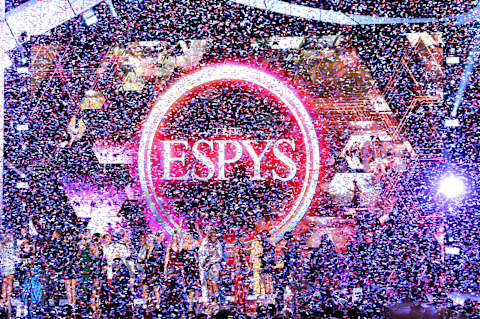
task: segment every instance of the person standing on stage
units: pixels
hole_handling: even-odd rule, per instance
[[[114,269],[113,268],[113,260],[117,258],[121,259],[128,268],[129,266],[129,260],[131,253],[129,246],[129,242],[124,239],[121,234],[115,234],[115,239],[113,243],[111,240],[111,235],[108,234],[104,237],[106,238],[104,244],[103,252],[106,260],[107,278],[108,282],[112,279]]]
[[[234,302],[242,312],[246,312],[246,298],[248,294],[248,287],[249,267],[247,263],[247,258],[245,248],[243,243],[241,239],[237,238],[234,250],[234,263],[233,267],[234,275]]]
[[[199,270],[198,255],[199,247],[201,243],[201,237],[199,234],[198,227],[192,222],[187,222],[188,231],[186,234],[185,243],[185,247],[186,251],[185,256],[184,269],[186,289],[188,297],[189,308],[189,312],[193,312],[195,307],[195,295],[198,290],[199,286]]]
[[[103,254],[101,244],[101,237],[99,233],[94,233],[91,239],[89,247],[91,262],[91,271],[90,275],[92,280],[90,300],[90,306],[92,313],[93,318],[97,318],[100,316],[101,290],[101,285],[103,266],[103,258]]]
[[[91,290],[90,288],[92,284],[92,270],[93,260],[91,255],[90,246],[90,235],[86,232],[80,233],[80,241],[78,242],[78,246],[80,258],[80,262],[78,268],[79,272],[78,283],[78,292],[79,308],[85,309],[89,300],[91,300]]]
[[[18,249],[19,264],[18,267],[19,272],[17,280],[21,283],[23,283],[27,276],[31,268],[32,264],[35,254],[35,239],[28,234],[27,228],[22,228],[21,230],[20,237],[16,241]]]
[[[63,241],[64,255],[62,266],[64,270],[64,281],[68,304],[75,309],[77,300],[77,283],[80,276],[80,262],[81,258],[79,246],[79,242],[76,235],[71,234],[66,234]]]
[[[99,266],[99,298],[98,298],[100,302],[98,304],[99,306],[98,311],[99,317],[105,316],[109,311],[110,287],[110,282],[111,278],[109,268],[109,256],[111,252],[112,239],[111,234],[107,233],[102,235],[99,239],[98,248],[100,253]]]
[[[275,246],[270,243],[268,239],[268,230],[264,230],[257,233],[257,237],[253,242],[251,252],[251,258],[254,281],[254,293],[258,299],[265,299],[266,295],[272,292],[273,277],[273,272],[276,264],[275,259]]]
[[[147,307],[151,304],[150,300],[152,299],[150,296],[149,289],[153,286],[154,294],[158,305],[160,303],[159,288],[160,283],[161,285],[164,270],[163,266],[165,254],[157,251],[157,246],[153,235],[149,234],[146,238],[145,242],[142,246],[139,255],[139,262],[143,267],[144,277],[142,283],[142,295],[144,300]]]
[[[106,295],[104,299],[109,301],[105,302],[110,309],[105,309],[109,315],[119,310],[114,308],[122,307],[122,303],[128,303],[130,296],[123,296],[122,294],[127,290],[123,289],[131,284],[131,278],[128,278],[128,285],[125,285],[126,276],[125,269],[127,269],[129,274],[131,273],[131,264],[129,259],[131,255],[128,239],[120,233],[114,235],[114,240],[112,243],[112,237],[109,233],[104,236],[104,241],[103,252],[105,261],[106,275],[107,282],[104,287]]]
[[[161,292],[163,291],[164,283],[164,266],[166,255],[166,248],[164,240],[164,234],[161,232],[157,232],[155,235],[154,246],[153,250],[147,255],[149,267],[150,267],[149,271],[152,278],[152,282],[156,301],[158,308],[161,304]]]
[[[166,282],[167,288],[166,293],[167,305],[171,307],[171,309],[164,309],[168,312],[182,314],[186,312],[186,299],[185,280],[184,267],[186,250],[185,252],[185,235],[182,227],[182,223],[180,223],[173,233],[168,246],[166,254],[165,263],[164,274],[166,278]]]
[[[218,297],[219,307],[223,308],[226,304],[226,298],[227,294],[231,287],[232,283],[230,275],[230,270],[228,266],[228,260],[226,250],[226,245],[225,240],[220,240],[221,250],[221,259],[219,263],[219,269],[218,292]]]
[[[45,292],[46,292],[46,300],[52,303],[58,304],[61,294],[63,294],[63,289],[62,285],[64,268],[65,251],[63,247],[62,235],[59,229],[55,229],[51,235],[51,238],[42,238],[42,247],[39,251],[43,264],[47,266],[46,273],[47,282],[48,282]]]
[[[215,231],[211,228],[207,228],[207,233],[201,244],[199,249],[200,269],[202,285],[202,298],[205,303],[210,306],[218,302],[218,285],[220,269],[220,263],[222,259],[222,246]]]
[[[111,263],[112,267],[112,277],[110,281],[111,282],[110,291],[110,310],[106,317],[110,318],[131,318],[133,311],[132,305],[133,297],[131,293],[131,274],[129,269],[125,260],[121,255],[115,254],[115,256]]]
[[[301,271],[300,251],[298,243],[294,238],[292,232],[286,232],[284,235],[285,244],[282,261],[283,267],[276,272],[276,280],[275,284],[276,298],[276,305],[279,310],[283,308],[284,304],[284,294],[286,286],[289,286],[294,295],[294,301],[295,299],[295,282],[294,277],[298,271]]]

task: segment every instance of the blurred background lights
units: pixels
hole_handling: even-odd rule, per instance
[[[465,186],[462,180],[454,175],[451,174],[441,180],[440,183],[439,188],[439,192],[446,196],[448,198],[454,198],[464,194],[465,190]]]

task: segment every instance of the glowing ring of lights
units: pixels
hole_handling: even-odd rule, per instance
[[[167,231],[171,233],[175,224],[172,218],[166,214],[160,200],[156,194],[152,178],[151,155],[155,134],[162,120],[172,106],[183,96],[195,88],[207,83],[228,80],[247,82],[264,88],[280,99],[293,115],[300,128],[306,150],[306,166],[305,175],[301,191],[298,196],[290,211],[272,231],[274,241],[280,240],[284,233],[294,228],[307,212],[315,193],[319,175],[320,162],[319,145],[313,123],[303,104],[293,91],[286,85],[274,77],[262,71],[247,66],[228,64],[223,64],[204,68],[182,78],[167,90],[156,102],[143,129],[139,147],[138,167],[141,186],[150,210],[156,215],[161,210]]]

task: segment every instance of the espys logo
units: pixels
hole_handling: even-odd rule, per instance
[[[296,165],[293,160],[280,150],[280,145],[285,144],[290,145],[293,151],[295,150],[295,145],[293,140],[282,139],[277,141],[231,140],[205,140],[201,139],[194,142],[191,149],[193,157],[201,163],[209,172],[204,176],[199,175],[194,171],[188,171],[184,174],[179,176],[172,175],[171,170],[173,162],[179,162],[185,166],[185,153],[182,151],[179,157],[172,156],[173,147],[178,146],[188,149],[189,145],[188,140],[178,140],[160,141],[163,145],[163,180],[186,180],[191,178],[205,181],[214,178],[222,180],[228,179],[226,173],[226,164],[233,164],[240,160],[245,149],[253,163],[254,169],[252,180],[261,180],[265,179],[261,172],[261,164],[262,160],[270,149],[272,149],[274,156],[288,167],[289,172],[284,178],[273,169],[271,175],[275,179],[286,181],[290,181],[295,177],[297,170]],[[206,154],[199,149],[204,146],[211,150],[218,149],[216,165]],[[253,144],[260,144],[262,141],[266,144],[259,155],[255,150]],[[233,148],[233,156],[227,160],[226,151],[229,146]],[[214,177],[216,167],[218,167],[218,174]]]
[[[199,202],[199,197],[209,193],[210,202],[200,209],[204,212],[212,207],[220,187],[226,188],[232,202],[248,199],[249,192],[258,193],[265,189],[277,194],[288,188],[296,189],[283,197],[283,205],[271,203],[269,209],[278,209],[276,222],[271,230],[274,240],[278,240],[287,231],[295,227],[308,210],[316,189],[320,166],[319,145],[312,121],[302,102],[288,86],[269,74],[247,66],[224,64],[204,68],[182,78],[159,97],[145,123],[140,142],[138,162],[140,182],[150,210],[165,223],[164,227],[171,232],[180,218],[178,211],[174,212],[168,196],[173,193],[184,202]],[[198,183],[204,188],[199,193],[189,192],[187,188],[197,188]],[[246,210],[252,209],[257,203],[242,203]],[[240,188],[246,184],[252,189]],[[232,215],[238,209],[232,208]]]

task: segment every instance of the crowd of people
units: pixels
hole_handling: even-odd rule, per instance
[[[248,259],[248,250],[240,238],[236,242],[234,258],[230,261],[225,254],[225,244],[213,228],[205,229],[205,236],[194,235],[179,226],[167,242],[163,233],[148,234],[135,246],[128,233],[101,234],[63,232],[56,230],[48,237],[30,235],[25,230],[15,238],[9,232],[3,237],[0,252],[3,283],[2,288],[2,307],[9,316],[16,317],[12,304],[12,298],[18,299],[26,309],[29,317],[36,318],[77,314],[90,318],[113,318],[153,315],[176,318],[189,317],[201,312],[214,313],[228,304],[233,304],[246,312],[249,308],[246,300],[249,293],[249,272],[253,272],[255,284],[255,298],[262,304],[266,304],[266,297],[274,288],[279,290],[276,301],[278,307],[283,306],[283,290],[293,266],[296,250],[290,249],[280,277],[272,279],[273,270],[276,266],[275,247],[268,242],[265,231],[255,241]],[[63,303],[65,307],[57,309]]]
[[[202,318],[219,316],[241,318],[396,318],[396,304],[410,304],[410,318],[424,318],[426,311],[436,318],[478,318],[480,307],[474,300],[467,300],[463,306],[454,305],[451,293],[461,290],[448,268],[448,263],[441,263],[441,251],[436,239],[429,236],[425,229],[405,220],[405,214],[399,213],[384,225],[367,217],[358,221],[359,232],[345,252],[339,252],[326,234],[318,247],[311,247],[298,235],[288,231],[280,242],[273,244],[267,231],[258,232],[254,239],[236,238],[233,243],[227,244],[223,235],[210,226],[201,231],[180,225],[168,236],[161,232],[141,236],[139,242],[135,243],[128,231],[101,234],[85,231],[57,229],[47,236],[38,234],[32,235],[26,229],[15,236],[8,229],[2,237],[0,252],[0,263],[2,275],[2,294],[1,305],[7,317],[26,316],[30,318],[140,318]],[[407,231],[411,237],[403,236]]]

